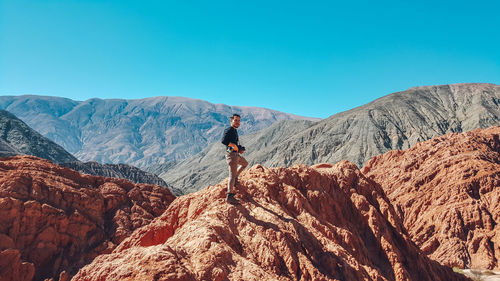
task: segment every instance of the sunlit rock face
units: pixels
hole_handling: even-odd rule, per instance
[[[242,173],[236,191],[239,204],[233,205],[225,202],[226,180],[197,192],[178,197],[161,216],[148,225],[138,229],[111,253],[99,256],[90,264],[81,269],[73,280],[296,280],[466,280],[450,269],[428,259],[410,240],[404,232],[401,220],[379,185],[361,174],[354,164],[344,161],[335,165],[321,164],[310,167],[299,165],[288,168],[268,168],[257,165]]]
[[[41,280],[71,275],[98,255],[110,252],[136,229],[149,223],[163,212],[175,197],[164,187],[145,184],[134,184],[126,180],[84,175],[73,170],[56,165],[49,161],[31,156],[15,156],[8,158],[0,158],[0,272],[1,280]]]
[[[478,129],[470,132],[450,134],[419,143],[410,149],[402,151],[394,151],[372,158],[362,170],[364,174],[381,184],[403,219],[404,224],[412,240],[431,258],[449,266],[490,269],[499,269],[500,245],[500,127],[492,127],[484,130]]]

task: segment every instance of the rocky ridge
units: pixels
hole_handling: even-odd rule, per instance
[[[74,162],[59,163],[62,166],[67,167],[84,174],[125,179],[129,180],[134,183],[143,183],[159,185],[169,189],[173,194],[177,196],[183,193],[179,190],[171,187],[162,179],[155,174],[146,172],[136,167],[125,164],[102,164],[95,162],[83,162],[78,161]]]
[[[75,157],[63,149],[62,147],[33,130],[22,121],[8,111],[0,110],[0,157],[11,156],[21,154],[33,155],[39,157],[50,160],[56,163],[74,161],[78,161]]]
[[[161,214],[175,198],[167,189],[159,186],[144,184],[134,184],[124,179],[106,178],[81,174],[75,171],[32,156],[15,156],[0,159],[0,279],[13,281],[24,280],[43,280],[48,277],[67,281],[79,268],[93,260],[98,255],[110,252],[137,228],[145,225]]]
[[[363,169],[363,173],[382,185],[389,198],[397,208],[412,239],[429,257],[443,264],[462,268],[499,269],[500,245],[500,127],[492,127],[484,130],[478,129],[470,132],[450,134],[419,143],[410,149],[402,151],[393,151],[372,158]]]
[[[401,220],[379,185],[362,175],[355,165],[344,161],[335,165],[321,164],[309,167],[303,165],[272,169],[257,165],[241,174],[237,197],[242,204],[234,206],[224,202],[226,181],[214,186],[210,186],[198,192],[178,197],[161,216],[148,225],[136,230],[110,254],[102,255],[80,270],[73,281],[92,280],[261,280],[469,280],[424,256],[406,235]]]
[[[478,128],[485,128],[499,124],[500,120],[500,86],[491,84],[455,84],[449,85],[415,87],[405,91],[391,94],[360,107],[334,115],[313,125],[308,129],[282,143],[280,149],[271,154],[264,164],[271,166],[287,166],[297,163],[312,164],[320,162],[327,162],[334,163],[341,160],[348,160],[356,164],[360,167],[373,156],[381,154],[391,150],[407,149],[418,143],[447,133],[468,131]]]

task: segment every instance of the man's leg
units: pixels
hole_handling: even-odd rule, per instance
[[[238,161],[237,154],[235,153],[228,153],[227,155],[226,153],[226,158],[228,165],[229,173],[229,177],[227,193],[233,193],[234,190],[235,180],[238,175]]]
[[[238,162],[239,166],[237,170],[236,177],[237,178],[242,171],[248,166],[248,163],[246,159],[240,155],[238,155]]]
[[[237,156],[238,162],[237,160],[238,166],[238,170],[237,168],[236,175],[234,185],[235,187],[239,185],[238,178],[238,177],[243,170],[247,167],[248,163],[245,158],[238,154],[238,158]]]

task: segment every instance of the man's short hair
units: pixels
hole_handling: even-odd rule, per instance
[[[236,117],[240,117],[240,118],[242,117],[238,114],[234,113],[230,118],[230,120],[232,120]]]

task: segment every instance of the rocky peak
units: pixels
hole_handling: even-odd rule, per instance
[[[237,191],[238,206],[224,202],[227,179],[217,185],[177,198],[162,215],[148,225],[138,229],[111,253],[99,256],[89,265],[80,270],[73,280],[311,280],[465,280],[465,278],[425,257],[404,233],[402,222],[380,186],[363,175],[354,164],[344,161],[335,165],[321,164],[310,167],[299,165],[288,168],[267,168],[257,164],[241,174]]]
[[[448,134],[418,144],[408,150],[400,151],[393,151],[372,158],[363,169],[363,173],[382,185],[388,196],[398,209],[411,238],[428,256],[446,265],[459,267],[499,269],[500,249],[500,159],[500,127],[493,127],[486,129],[477,129],[469,132]]]
[[[429,86],[414,88],[401,92],[393,93],[351,110],[333,115],[326,119],[318,122],[302,132],[291,136],[277,147],[270,147],[266,151],[280,150],[261,163],[271,166],[287,166],[299,163],[311,165],[320,162],[327,162],[334,163],[341,160],[350,160],[360,167],[373,156],[395,149],[407,149],[418,143],[447,133],[468,131],[478,128],[485,128],[499,124],[500,117],[500,86],[491,84],[454,84],[450,85]]]

